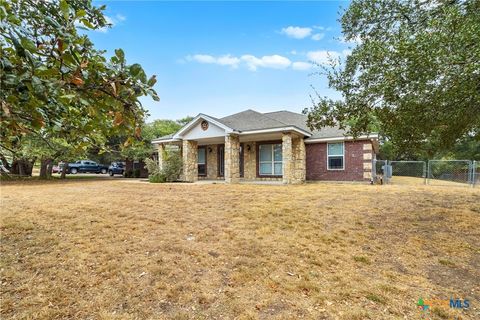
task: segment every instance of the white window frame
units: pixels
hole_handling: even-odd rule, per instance
[[[258,158],[259,163],[258,174],[260,176],[282,176],[282,173],[279,174],[275,174],[275,164],[281,163],[282,165],[282,171],[283,173],[283,149],[282,152],[282,160],[280,161],[275,161],[275,146],[279,144],[283,148],[282,143],[266,143],[264,144],[259,144],[259,146],[258,153],[259,151]],[[272,160],[270,161],[261,161],[260,150],[261,146],[266,146],[268,145],[272,146],[271,147],[271,152]],[[272,170],[270,174],[266,173],[262,173],[260,172],[261,164],[263,164],[264,163],[270,163],[272,166]]]
[[[327,143],[327,169],[329,171],[341,171],[345,170],[345,143],[343,142],[333,142],[331,143]],[[330,168],[329,162],[329,158],[332,157],[340,157],[340,155],[329,155],[329,148],[328,146],[331,144],[342,144],[342,151],[343,151],[341,156],[342,158],[342,168]]]

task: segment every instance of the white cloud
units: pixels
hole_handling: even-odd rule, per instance
[[[300,62],[301,61],[297,62],[293,62],[292,65],[292,69],[297,70],[303,71],[304,70],[308,70],[313,67],[312,63],[304,62]]]
[[[287,68],[291,65],[291,61],[287,58],[283,56],[277,55],[273,55],[258,57],[248,54],[240,57],[236,57],[231,55],[225,55],[216,57],[211,55],[203,54],[196,54],[194,55],[190,55],[185,58],[186,61],[194,61],[199,63],[208,64],[215,64],[225,66],[229,66],[233,68],[237,68],[242,62],[249,70],[255,71],[259,68],[283,69]]]
[[[222,56],[217,59],[217,63],[220,65],[226,65],[231,66],[235,68],[237,68],[239,63],[240,63],[240,59],[236,57],[230,56],[232,55],[224,55],[226,56]]]
[[[264,56],[260,58],[256,57],[252,55],[243,55],[241,58],[247,65],[250,70],[255,71],[259,67],[267,68],[282,69],[286,68],[290,66],[291,62],[288,58],[278,55]]]
[[[313,28],[318,30],[331,31],[334,29],[331,27],[326,27],[315,25],[314,24]]]
[[[311,38],[313,40],[318,41],[324,38],[325,34],[323,33],[316,33],[318,34],[314,34]]]
[[[120,21],[125,21],[126,19],[126,17],[125,16],[121,14],[117,14],[116,17],[117,20]]]
[[[213,56],[209,55],[200,54],[196,54],[196,55],[186,57],[187,60],[192,61],[192,60],[201,63],[215,63],[216,59]]]
[[[329,63],[331,59],[338,59],[341,55],[340,53],[335,51],[320,50],[318,51],[311,51],[307,53],[307,55],[308,59],[316,63],[321,64],[327,64]]]
[[[113,17],[105,15],[105,18],[106,22],[111,26],[106,26],[95,30],[95,31],[103,33],[107,33],[109,29],[113,28],[116,24],[117,25],[126,20],[126,17],[120,14],[117,14]]]
[[[291,38],[300,39],[306,38],[306,37],[310,36],[312,32],[312,28],[306,27],[288,26],[290,27],[282,28],[281,33]]]
[[[216,64],[224,66],[230,66],[234,68],[237,68],[239,63],[240,63],[240,59],[232,56],[230,55],[224,55],[219,57],[215,57],[211,55],[199,54],[194,54],[196,55],[186,57],[186,60],[190,61],[194,61],[205,64]]]

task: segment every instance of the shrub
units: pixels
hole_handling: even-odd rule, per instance
[[[139,178],[141,174],[140,168],[139,170],[138,168],[133,170],[133,174],[134,178]]]
[[[165,176],[159,172],[158,172],[154,174],[149,174],[148,178],[149,182],[154,183],[162,183],[166,182]]]
[[[163,160],[163,167],[161,172],[165,177],[166,181],[171,182],[179,180],[183,170],[183,161],[179,151],[170,151],[169,152],[165,152]]]
[[[125,177],[128,178],[132,178],[133,176],[133,171],[131,170],[126,170],[124,174]]]
[[[163,155],[163,167],[161,171],[157,162],[149,158],[145,159],[145,167],[149,173],[149,181],[154,183],[165,182],[171,182],[178,181],[182,172],[183,168],[183,164],[181,154],[177,151],[165,151]]]

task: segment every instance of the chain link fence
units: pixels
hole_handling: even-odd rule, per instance
[[[472,166],[472,179],[471,179],[473,188],[474,187],[480,187],[480,161],[473,161]]]
[[[473,176],[472,169],[473,171],[472,161],[466,160],[428,160],[428,184],[431,185],[456,186],[465,186],[473,184]]]
[[[389,184],[416,185],[421,185],[426,184],[426,177],[427,165],[425,161],[388,161],[388,167],[391,173],[387,180]]]
[[[374,159],[372,162],[372,174],[374,182],[380,184],[405,185],[422,185],[455,186],[469,186],[476,187],[480,186],[480,162],[467,160],[440,160],[418,161],[400,161],[378,160]]]

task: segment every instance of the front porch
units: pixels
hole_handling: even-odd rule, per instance
[[[167,144],[176,144],[180,149],[183,160],[183,173],[182,180],[188,182],[195,182],[200,180],[217,181],[225,181],[225,183],[254,182],[254,181],[277,182],[288,184],[305,183],[305,144],[302,136],[292,132],[281,132],[250,136],[241,136],[237,134],[229,134],[219,137],[199,138],[195,140],[185,140],[158,144],[159,165],[162,166],[162,156]]]

